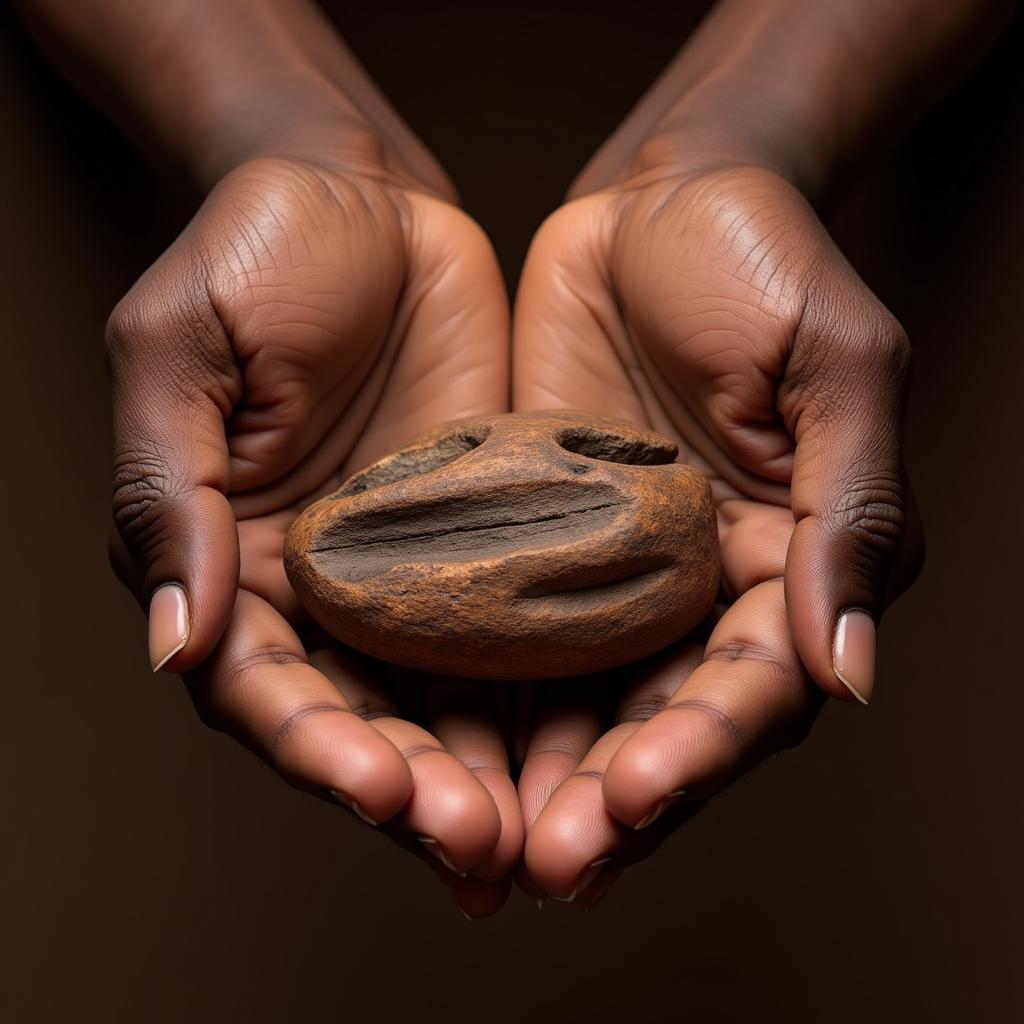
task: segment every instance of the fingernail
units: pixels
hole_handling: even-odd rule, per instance
[[[668,794],[666,797],[661,799],[651,812],[634,825],[634,830],[640,830],[649,826],[655,821],[671,806],[686,793],[686,789],[681,789]]]
[[[837,623],[833,648],[833,668],[837,677],[862,704],[867,705],[872,695],[874,683],[876,648],[876,628],[873,618],[867,612],[860,609],[851,609],[841,614]]]
[[[149,613],[149,654],[153,673],[157,672],[177,653],[186,645],[189,634],[189,618],[187,597],[183,587],[177,583],[164,585],[155,590],[151,598]]]
[[[536,900],[536,905],[538,910],[543,910],[544,904],[544,899],[539,896]]]
[[[363,811],[357,802],[341,791],[331,789],[330,793],[338,802],[352,811],[365,822],[372,826],[377,826],[378,822],[373,819]]]
[[[591,885],[597,877],[604,865],[611,860],[610,855],[590,863],[580,876],[576,885],[568,897],[553,897],[562,902],[573,903],[577,896]]]
[[[450,860],[442,846],[432,837],[422,835],[417,837],[419,841],[425,845],[428,850],[449,870],[460,877],[466,877],[467,873],[463,871],[459,871]]]

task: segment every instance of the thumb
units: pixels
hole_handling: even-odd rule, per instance
[[[917,535],[902,463],[902,421],[906,400],[910,353],[903,330],[858,280],[856,302],[825,303],[830,311],[841,311],[845,325],[837,331],[831,319],[815,324],[816,303],[811,302],[797,335],[779,400],[796,443],[791,492],[795,527],[788,550],[785,573],[785,594],[793,639],[806,669],[828,695],[867,704],[874,690],[877,622],[895,577],[907,573],[914,558],[907,535]]]
[[[112,386],[114,449],[113,500],[115,561],[123,568],[126,554],[140,599],[149,609],[149,651],[152,668],[181,672],[194,668],[210,653],[227,624],[238,584],[239,560],[236,522],[226,495],[229,462],[224,422],[239,388],[231,350],[213,310],[186,315],[180,310],[141,301],[130,292],[110,317],[107,330],[107,347]]]

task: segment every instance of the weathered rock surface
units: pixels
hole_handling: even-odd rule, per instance
[[[675,463],[676,446],[660,436],[622,421],[567,410],[482,417],[445,424],[350,478],[339,490],[313,504],[293,523],[285,544],[285,566],[293,587],[316,620],[338,640],[376,658],[436,673],[491,679],[530,679],[582,674],[628,663],[661,649],[691,631],[709,611],[718,589],[719,555],[715,512],[708,483],[697,470]]]

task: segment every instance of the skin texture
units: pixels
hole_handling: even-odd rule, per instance
[[[508,307],[498,265],[483,232],[459,209],[450,183],[309,5],[299,2],[138,4],[96,3],[79,5],[27,4],[30,21],[51,53],[73,55],[66,65],[113,113],[208,195],[179,238],[141,278],[112,314],[107,334],[114,412],[114,562],[119,574],[156,615],[168,591],[186,595],[187,639],[163,667],[182,674],[204,721],[237,737],[297,786],[349,807],[420,857],[478,913],[501,905],[522,846],[522,824],[497,703],[436,680],[425,703],[422,690],[340,651],[310,625],[283,573],[282,546],[287,527],[304,506],[351,474],[443,420],[505,411],[508,404]],[[238,108],[261,110],[256,125],[235,116]],[[471,869],[492,882],[460,877]]]
[[[514,317],[514,409],[580,406],[631,419],[673,438],[684,460],[709,475],[717,504],[723,565],[722,604],[705,644],[689,644],[611,680],[603,709],[579,690],[554,693],[531,738],[518,786],[528,835],[519,880],[526,891],[592,906],[630,863],[643,859],[707,798],[768,754],[800,741],[826,693],[844,701],[870,695],[874,655],[873,620],[915,576],[924,553],[919,522],[902,466],[901,426],[910,351],[901,327],[841,256],[814,212],[871,139],[891,128],[890,110],[916,90],[934,95],[959,58],[932,73],[946,53],[963,54],[960,37],[989,37],[1006,6],[959,3],[928,19],[921,4],[737,3],[717,4],[707,23],[579,177],[568,202],[538,230],[524,269]],[[843,652],[843,612],[856,608],[857,653]],[[860,694],[840,673],[847,666],[858,669]],[[873,54],[874,76],[864,76],[859,54]]]
[[[510,783],[492,797],[484,784],[428,730],[399,719],[396,701],[341,656],[306,649],[292,628],[305,618],[283,572],[282,547],[286,528],[309,499],[334,488],[345,475],[437,421],[499,407],[506,392],[506,319],[498,270],[481,232],[454,207],[428,195],[274,159],[243,165],[219,185],[185,233],[115,311],[109,330],[115,401],[117,562],[128,580],[141,561],[149,573],[201,581],[190,588],[195,648],[186,647],[171,663],[189,671],[189,688],[205,719],[241,738],[296,784],[320,793],[341,792],[374,822],[398,817],[408,834],[429,836],[460,871],[486,863],[499,841],[502,800],[512,821],[512,841],[495,863],[506,871],[518,854],[518,813]],[[181,338],[192,325],[199,350],[185,394],[181,394]],[[237,531],[239,590],[235,596],[227,567],[233,530]],[[489,742],[499,751],[498,736],[465,739],[470,757]],[[204,661],[202,648],[219,633],[224,612],[223,637]],[[205,532],[175,530],[176,523],[206,522]],[[480,341],[475,347],[461,344],[464,328]],[[180,282],[195,282],[194,291],[182,295]]]
[[[853,699],[832,662],[838,614],[855,607],[868,613],[842,635],[873,648],[872,623],[921,559],[912,504],[901,468],[900,421],[908,359],[903,331],[837,252],[813,211],[867,151],[969,63],[992,34],[1007,4],[918,0],[725,0],[581,175],[570,201],[539,230],[522,277],[514,333],[514,408],[575,407],[623,417],[668,435],[713,484],[723,562],[722,598],[701,640],[614,675],[523,688],[515,709],[504,693],[404,675],[341,650],[309,626],[283,573],[282,538],[300,508],[441,420],[508,411],[509,315],[496,261],[483,234],[458,208],[454,188],[314,8],[303,0],[21,1],[23,16],[55,63],[145,147],[195,185],[204,198],[194,219],[113,313],[108,332],[115,430],[114,565],[151,612],[152,649],[185,679],[204,720],[239,737],[296,785],[345,804],[427,860],[470,917],[494,912],[506,898],[513,869],[525,891],[593,905],[626,865],[644,857],[710,795],[767,753],[800,739],[825,694]],[[523,765],[516,794],[510,757]],[[862,650],[860,686],[873,668]]]
[[[688,801],[707,795],[750,765],[753,759],[802,735],[820,701],[798,653],[786,596],[787,557],[795,534],[797,474],[805,475],[814,497],[828,480],[820,452],[832,453],[835,437],[814,440],[815,419],[801,423],[800,414],[814,403],[813,375],[803,369],[794,341],[806,324],[838,311],[815,330],[815,343],[829,327],[842,338],[863,330],[862,379],[838,386],[855,397],[854,421],[873,425],[855,452],[859,463],[898,442],[905,355],[898,329],[843,262],[801,198],[769,172],[732,168],[723,172],[662,179],[650,188],[611,190],[575,201],[551,219],[537,236],[526,266],[516,314],[516,405],[524,408],[599,400],[600,407],[648,425],[677,441],[681,458],[709,476],[716,501],[723,563],[722,613],[704,649],[686,646],[655,668],[624,676],[622,701],[606,734],[590,715],[563,708],[556,727],[584,755],[529,828],[526,865],[545,891],[561,897],[571,892],[584,865],[619,851],[634,826],[649,816],[669,794],[685,789]],[[864,560],[902,545],[902,525],[885,490],[871,496],[870,529],[857,530]],[[813,607],[831,581],[812,565],[798,589],[797,622],[814,638]],[[541,803],[533,790],[551,783],[528,757],[520,784],[524,809]],[[816,274],[835,275],[817,308],[810,299]],[[899,494],[899,451],[890,451],[895,468],[879,478]],[[826,650],[818,675],[840,697]]]

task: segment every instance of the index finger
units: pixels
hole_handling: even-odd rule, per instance
[[[724,615],[710,636],[703,661],[670,698],[661,711],[639,727],[612,757],[604,778],[603,794],[609,811],[622,823],[640,829],[653,823],[676,799],[700,799],[722,788],[764,756],[799,741],[810,727],[823,699],[805,671],[789,635],[782,580],[768,580],[747,591]]]
[[[310,663],[296,634],[275,609],[258,596],[240,589],[225,635],[209,660],[187,677],[189,691],[208,723],[239,738],[297,787],[334,797],[375,825],[401,812],[412,792],[412,777],[405,759],[392,743],[360,715],[356,714],[344,694]]]

